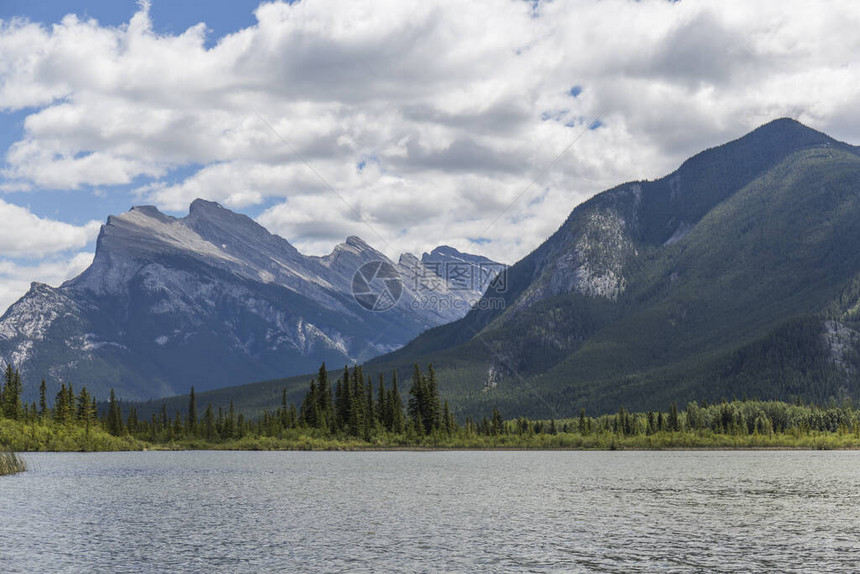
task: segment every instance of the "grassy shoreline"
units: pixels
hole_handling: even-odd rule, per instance
[[[625,436],[610,432],[601,432],[588,435],[573,433],[487,436],[479,435],[409,438],[403,435],[389,435],[368,440],[314,436],[310,433],[292,432],[280,437],[262,436],[246,436],[236,440],[212,441],[197,438],[157,442],[150,442],[126,436],[115,437],[98,428],[88,432],[79,428],[34,428],[30,422],[11,426],[9,420],[0,425],[0,445],[18,452],[78,452],[210,450],[241,451],[444,451],[450,450],[473,451],[507,450],[514,451],[602,451],[623,450],[646,451],[699,450],[860,450],[860,437],[852,432],[775,433],[764,435],[730,435],[706,431],[690,432],[660,432],[650,435]]]
[[[352,397],[339,386],[333,396],[327,384],[312,384],[301,410],[287,403],[285,396],[279,409],[248,420],[231,407],[214,409],[210,403],[201,416],[192,393],[186,415],[178,412],[171,418],[165,409],[143,421],[131,407],[126,415],[114,399],[99,419],[89,398],[75,399],[73,393],[60,393],[53,409],[34,407],[14,411],[14,416],[0,417],[0,450],[14,452],[85,452],[163,450],[316,450],[320,451],[427,450],[815,450],[860,449],[860,411],[847,401],[822,407],[773,401],[727,401],[710,405],[691,402],[682,410],[673,403],[667,412],[630,413],[620,406],[618,413],[591,417],[581,410],[579,417],[554,420],[506,419],[494,408],[492,418],[455,422],[446,402],[441,409],[435,404],[425,424],[417,400],[410,400],[410,412],[407,418],[396,386],[386,393],[380,384],[377,400],[368,387]],[[416,387],[420,390],[424,380],[416,370]],[[353,411],[345,410],[349,398]]]

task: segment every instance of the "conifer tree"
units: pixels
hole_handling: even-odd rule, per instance
[[[408,413],[417,433],[421,434],[425,434],[425,426],[423,414],[425,410],[426,398],[425,380],[417,364],[414,364],[413,368],[412,385],[409,392]]]
[[[365,393],[366,399],[365,401],[363,427],[364,440],[369,442],[374,429],[375,419],[372,381],[370,377],[368,377]]]
[[[454,430],[455,426],[453,415],[450,409],[449,404],[445,399],[443,409],[443,429],[446,435],[450,436]]]
[[[319,419],[316,424],[321,428],[327,429],[333,426],[334,418],[334,411],[332,401],[332,391],[324,361],[319,369],[318,378],[318,389],[317,402],[319,413]]]
[[[214,414],[211,402],[208,404],[203,417],[203,435],[206,440],[210,442],[214,440],[216,428]]]
[[[317,428],[319,423],[319,410],[317,384],[316,379],[312,379],[301,406],[301,420],[304,425],[310,428]]]
[[[54,409],[54,417],[57,422],[62,423],[66,423],[69,417],[69,413],[67,413],[67,404],[66,395],[67,391],[65,383],[61,383],[61,388],[58,392],[55,398]]]
[[[152,442],[158,442],[163,428],[159,421],[158,417],[156,413],[152,413],[150,423],[150,433],[149,440]]]
[[[440,427],[441,417],[442,412],[440,406],[440,401],[438,385],[434,368],[431,363],[428,367],[428,372],[426,386],[426,403],[424,416],[428,426],[427,431],[429,433]]]
[[[398,388],[398,379],[397,372],[395,369],[392,379],[392,388],[390,392],[390,397],[389,402],[391,410],[391,431],[397,434],[402,434],[405,430],[405,419],[403,409],[402,400]]]
[[[91,422],[95,417],[95,413],[92,409],[92,397],[89,393],[86,387],[83,387],[79,394],[77,402],[77,411],[76,416],[77,420],[84,422]]]
[[[180,438],[183,434],[183,421],[181,413],[177,409],[173,422],[172,429],[172,433],[175,438]]]
[[[47,390],[46,383],[44,379],[42,379],[39,390],[39,416],[44,419],[46,416],[48,411],[47,402]]]
[[[502,434],[504,430],[504,422],[502,417],[500,413],[497,408],[494,408],[492,417],[491,426],[491,433],[496,436],[498,436]]]
[[[364,430],[365,400],[364,384],[363,375],[360,367],[356,366],[353,369],[352,380],[349,391],[349,420],[348,431],[350,435],[358,437],[363,435]]]
[[[85,430],[87,438],[89,439],[91,426],[96,417],[95,403],[94,398],[90,395],[85,386],[81,390],[77,402],[78,404],[77,419],[85,424]]]
[[[649,410],[646,416],[646,435],[651,435],[655,432],[656,428],[656,422],[655,417],[653,411]]]
[[[366,416],[365,418],[372,427],[377,420],[378,414],[375,407],[375,403],[373,395],[373,386],[371,377],[369,375],[365,389],[366,400],[365,403],[365,412]]]
[[[288,419],[288,428],[296,428],[298,421],[298,412],[294,404],[291,403],[289,408]]]
[[[77,411],[76,403],[76,399],[72,384],[69,382],[65,396],[66,403],[65,410],[68,423],[75,419]]]
[[[227,439],[231,439],[235,438],[236,433],[235,426],[235,411],[233,402],[231,399],[229,406],[225,423],[224,428],[223,438]]]
[[[133,405],[129,407],[127,419],[126,427],[129,433],[134,434],[138,432],[138,419],[136,409]]]
[[[380,372],[379,377],[379,382],[377,392],[377,398],[375,412],[376,417],[381,426],[390,432],[390,411],[387,404],[387,396],[383,376]]]
[[[109,433],[115,436],[121,435],[123,431],[123,425],[121,415],[121,409],[116,399],[115,394],[113,389],[111,389],[109,399],[107,418],[107,429]]]
[[[198,434],[198,418],[196,397],[194,387],[192,384],[190,391],[188,415],[186,425],[186,434],[192,437],[196,437]]]
[[[349,422],[350,394],[350,375],[348,367],[345,365],[342,379],[338,380],[336,392],[335,403],[337,425],[337,429],[342,432],[348,430]]]
[[[678,412],[677,405],[674,401],[670,406],[668,418],[668,430],[675,432],[681,431],[680,422]]]
[[[2,413],[7,418],[15,420],[19,420],[23,415],[21,402],[22,386],[19,371],[14,369],[11,364],[7,364],[5,375],[5,379],[0,396],[0,402],[2,402]]]

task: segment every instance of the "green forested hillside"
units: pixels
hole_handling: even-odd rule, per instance
[[[626,185],[600,195],[576,209],[560,231],[510,271],[505,311],[493,313],[475,311],[463,320],[428,332],[400,351],[371,362],[381,369],[404,366],[410,362],[433,362],[439,371],[440,388],[468,413],[498,404],[506,415],[559,416],[581,406],[604,412],[622,403],[635,408],[657,408],[668,401],[752,397],[821,401],[858,395],[856,356],[857,277],[860,272],[860,158],[854,149],[787,119],[766,126],[738,141],[701,154],[661,181]],[[633,250],[621,263],[624,286],[613,298],[577,292],[548,293],[536,303],[522,304],[564,262],[565,245],[580,241],[597,214],[624,214],[624,237]],[[618,246],[606,241],[601,248],[610,252]]]

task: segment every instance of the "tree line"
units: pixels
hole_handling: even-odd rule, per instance
[[[198,408],[196,392],[192,386],[185,412],[168,413],[166,405],[146,419],[138,417],[135,405],[123,405],[111,390],[108,402],[100,405],[84,386],[78,393],[66,382],[49,403],[45,381],[41,382],[38,402],[27,404],[20,401],[22,386],[18,371],[7,365],[0,390],[0,418],[27,423],[79,428],[81,436],[89,438],[91,428],[120,438],[157,444],[228,445],[247,439],[269,438],[283,441],[284,448],[304,437],[328,441],[397,446],[490,446],[497,445],[605,447],[619,440],[674,436],[769,437],[790,435],[798,437],[819,433],[860,437],[860,412],[848,401],[820,406],[774,401],[743,400],[723,401],[714,404],[690,402],[682,410],[674,402],[664,411],[630,412],[621,406],[616,413],[590,417],[583,409],[574,417],[534,421],[525,417],[505,419],[497,409],[477,421],[470,418],[457,422],[447,401],[441,401],[436,374],[431,364],[424,371],[414,364],[409,390],[402,396],[396,371],[388,382],[380,374],[375,382],[358,366],[346,367],[333,378],[323,363],[315,377],[309,381],[303,401],[297,406],[287,401],[287,390],[283,389],[280,406],[252,418],[238,412],[234,405]],[[647,446],[654,443],[633,441],[629,444]],[[698,443],[693,440],[682,444],[690,447]],[[577,441],[567,443],[565,437],[575,437]],[[584,442],[589,436],[602,439]]]

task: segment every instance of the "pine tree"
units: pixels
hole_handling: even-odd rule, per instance
[[[390,392],[390,397],[389,401],[391,412],[391,431],[397,434],[403,434],[405,430],[405,418],[403,410],[402,400],[398,388],[398,379],[397,372],[395,369],[392,379],[392,388]]]
[[[237,416],[236,431],[236,437],[240,439],[245,436],[247,430],[243,413],[239,412]]]
[[[76,402],[76,397],[71,383],[69,383],[67,388],[67,392],[65,396],[67,404],[66,405],[66,410],[68,421],[74,420],[77,411]]]
[[[428,367],[428,371],[426,387],[426,403],[424,417],[427,425],[427,432],[430,433],[439,428],[441,420],[441,413],[439,391],[435,371],[431,363]]]
[[[454,430],[455,426],[453,415],[450,409],[449,404],[445,399],[443,409],[443,429],[446,435],[450,436]]]
[[[235,411],[233,402],[231,399],[229,406],[225,423],[224,427],[223,438],[228,440],[235,438],[236,433],[235,424],[236,426],[235,415]]]
[[[86,387],[83,387],[79,394],[77,402],[77,411],[76,416],[77,420],[84,422],[90,422],[95,418],[95,414],[92,410],[92,397],[89,393]]]
[[[158,442],[162,431],[163,427],[160,423],[158,417],[156,413],[152,413],[150,423],[150,433],[149,440],[152,442]]]
[[[192,384],[190,391],[188,414],[186,425],[186,434],[192,437],[198,436],[198,418],[196,397],[194,387]]]
[[[107,419],[107,429],[109,433],[115,436],[121,435],[123,431],[123,426],[121,414],[121,409],[116,399],[113,388],[110,391]]]
[[[387,404],[387,395],[385,387],[383,374],[379,373],[379,382],[377,392],[377,398],[375,410],[375,415],[382,428],[390,431],[390,411]]]
[[[408,414],[418,434],[425,434],[424,411],[425,413],[426,396],[425,381],[417,364],[414,364],[413,368],[412,385],[409,392],[408,410]]]
[[[679,417],[678,412],[677,405],[674,401],[670,406],[668,418],[668,430],[675,432],[677,432],[681,430]]]
[[[175,438],[180,438],[183,434],[183,421],[181,413],[178,409],[173,420],[172,433]]]
[[[348,430],[349,422],[350,392],[350,376],[348,367],[345,365],[342,379],[338,379],[336,390],[335,402],[336,416],[336,427],[341,432]]]
[[[288,416],[288,428],[294,429],[298,424],[298,412],[294,404],[291,403],[290,406]]]
[[[94,399],[89,393],[85,387],[83,387],[80,392],[78,399],[78,406],[77,419],[83,422],[85,426],[86,437],[89,439],[91,426],[96,417],[95,403]]]
[[[132,404],[129,408],[127,419],[126,427],[129,433],[133,435],[138,432],[138,419],[136,409]]]
[[[203,435],[206,440],[210,442],[214,440],[216,428],[214,414],[211,402],[208,404],[203,417]]]
[[[280,423],[282,428],[284,429],[288,428],[288,422],[287,418],[288,412],[287,389],[285,387],[282,391],[282,403],[280,413]]]
[[[375,422],[375,418],[373,394],[372,380],[368,377],[365,393],[366,398],[365,403],[365,412],[363,429],[364,439],[367,443],[371,440]]]
[[[7,364],[4,384],[0,393],[0,402],[2,402],[2,414],[7,418],[15,420],[21,419],[23,414],[21,401],[22,385],[18,370],[13,370],[12,364]]]
[[[319,422],[319,412],[317,384],[316,380],[312,379],[310,383],[304,399],[302,402],[300,414],[301,420],[304,425],[310,428],[318,428]]]
[[[352,382],[349,391],[349,434],[356,437],[362,436],[364,432],[365,402],[365,393],[363,375],[360,367],[356,365],[353,369]]]
[[[54,419],[59,423],[66,423],[70,415],[67,412],[67,404],[66,395],[67,391],[65,383],[61,383],[61,388],[58,392],[55,398],[54,409]]]
[[[47,401],[47,390],[46,383],[44,379],[42,379],[39,390],[39,417],[43,419],[47,416],[48,412]]]
[[[325,364],[323,361],[318,373],[318,388],[317,403],[320,415],[317,423],[320,428],[324,429],[328,429],[334,426],[334,410],[332,402],[332,395],[331,388]]]
[[[504,422],[502,417],[500,413],[496,407],[493,410],[491,425],[491,433],[496,436],[501,435],[504,431]]]

